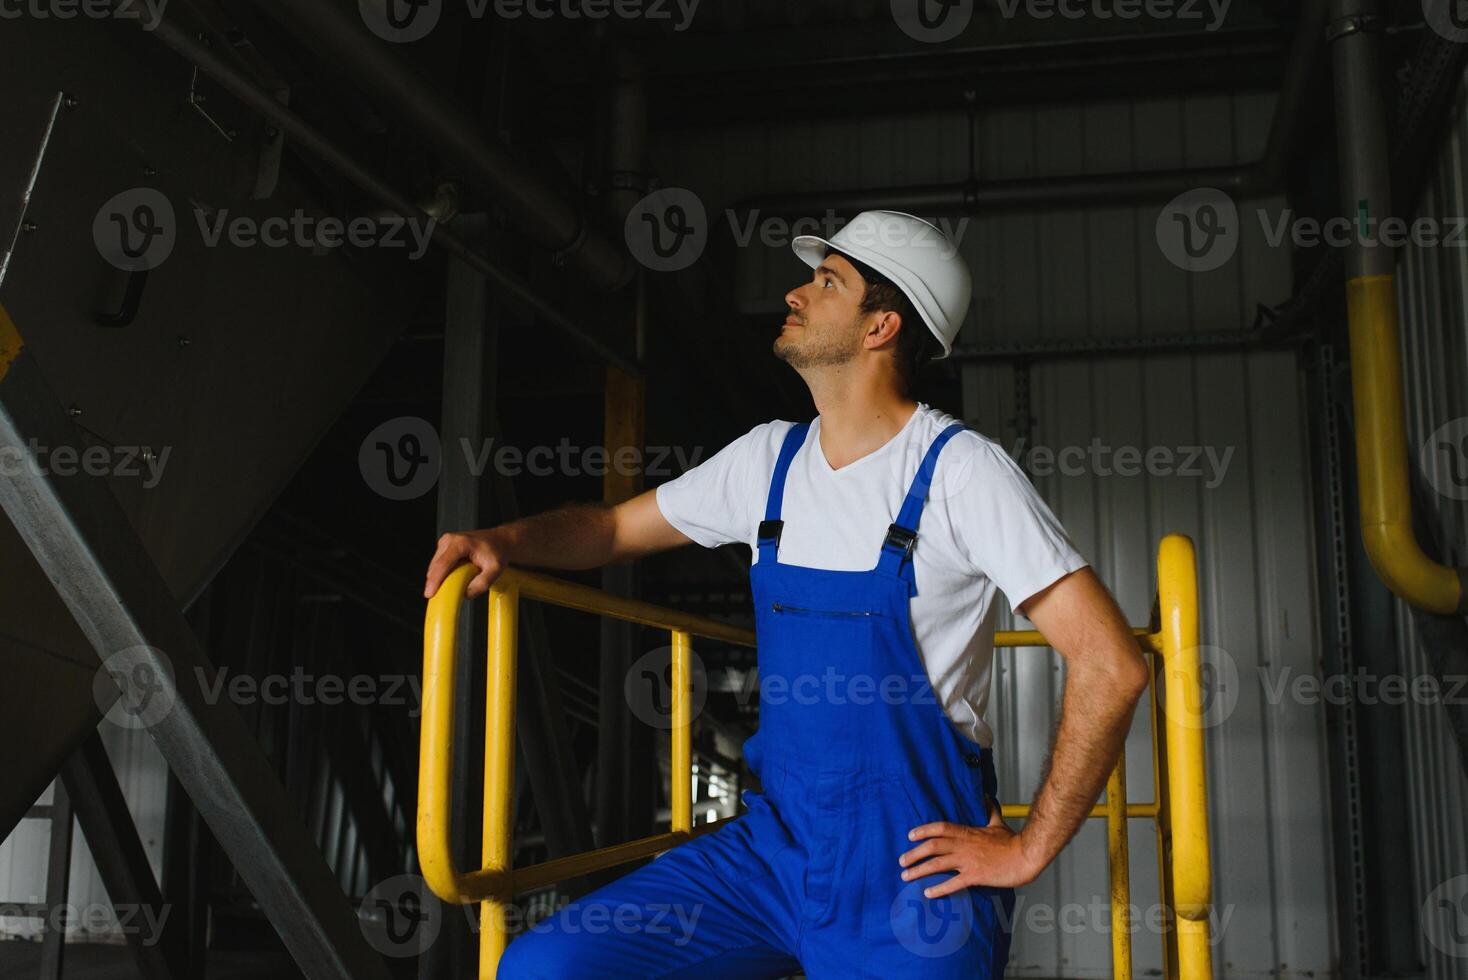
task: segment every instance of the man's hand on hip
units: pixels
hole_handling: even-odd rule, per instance
[[[990,820],[985,827],[974,827],[948,822],[938,822],[920,825],[909,832],[909,839],[922,842],[899,857],[899,864],[905,869],[900,876],[905,882],[947,871],[958,872],[953,877],[924,889],[925,897],[937,899],[971,886],[1016,887],[1031,883],[1046,865],[1027,852],[1024,838],[1005,824],[997,804],[989,798]]]

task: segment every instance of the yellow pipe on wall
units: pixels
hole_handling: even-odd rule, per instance
[[[1393,274],[1360,276],[1346,282],[1361,530],[1365,550],[1380,579],[1392,593],[1418,608],[1438,614],[1466,612],[1461,571],[1435,562],[1423,553],[1412,527],[1406,432],[1396,298]]]

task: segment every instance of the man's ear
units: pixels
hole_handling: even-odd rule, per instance
[[[880,347],[895,342],[903,325],[900,314],[894,311],[888,310],[880,312],[868,335],[878,338],[872,347]]]

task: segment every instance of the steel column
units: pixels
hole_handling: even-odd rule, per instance
[[[63,975],[65,946],[65,920],[53,921],[55,909],[68,905],[70,867],[73,843],[73,812],[69,795],[63,782],[59,779],[53,783],[53,801],[50,806],[50,820],[51,828],[48,852],[48,869],[44,915],[42,922],[42,950],[39,974],[40,980],[61,980]]]
[[[497,399],[497,348],[499,335],[489,281],[462,263],[450,260],[447,267],[440,435],[444,459],[438,490],[438,532],[444,533],[482,527],[492,522],[484,474],[471,473],[461,443],[477,454],[491,430],[493,408]],[[483,700],[482,670],[477,668],[487,623],[485,610],[477,603],[464,610],[469,627],[457,637],[455,717],[460,720],[451,733],[453,760],[452,849],[464,866],[478,866],[480,855],[478,835],[472,830],[482,824],[482,797],[473,791],[483,770],[483,714],[475,709]],[[476,962],[469,920],[452,907],[444,906],[444,928],[437,942],[420,958],[420,980],[435,980],[440,976],[470,977]],[[453,227],[477,252],[491,249],[489,221],[484,214],[466,214],[453,219]]]

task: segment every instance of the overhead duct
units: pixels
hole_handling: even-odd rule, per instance
[[[494,205],[505,210],[519,231],[553,253],[556,261],[585,276],[590,284],[602,290],[616,290],[631,280],[635,266],[625,250],[588,227],[582,214],[502,146],[482,135],[483,125],[436,90],[420,73],[368,30],[357,13],[357,3],[337,3],[330,0],[252,0],[278,22],[291,29],[399,122],[418,133],[463,175],[464,179],[491,198]]]
[[[580,326],[574,319],[533,289],[527,282],[468,245],[441,222],[429,221],[430,215],[422,207],[402,195],[235,68],[208,45],[167,19],[150,27],[149,34],[197,66],[238,99],[295,140],[303,150],[323,162],[393,212],[431,227],[431,240],[498,285],[501,289],[590,351],[636,377],[641,374],[641,366]],[[427,207],[444,208],[457,207],[456,201],[442,186]]]

